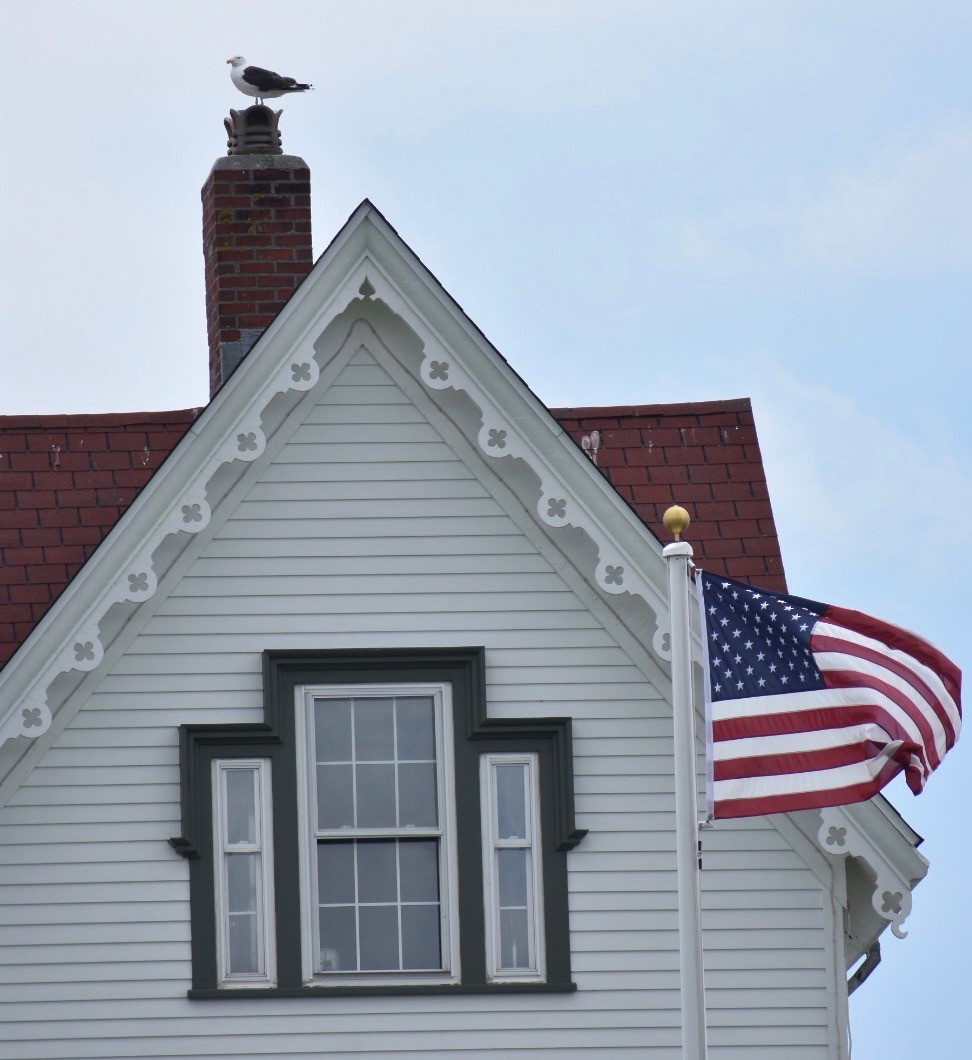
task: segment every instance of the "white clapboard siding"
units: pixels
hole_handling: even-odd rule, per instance
[[[670,709],[569,581],[552,566],[431,421],[369,356],[359,353],[265,469],[251,482],[168,596],[0,815],[0,1055],[6,1058],[173,1057],[466,1056],[536,1060],[625,1056],[677,1060],[680,1016]],[[568,859],[575,994],[190,1001],[188,868],[165,841],[179,830],[178,724],[258,721],[262,715],[261,653],[265,648],[435,646],[485,644],[490,709],[493,716],[554,715],[573,718],[578,824],[591,832]],[[830,1058],[833,1033],[830,900],[802,859],[765,819],[724,825],[705,835],[704,916],[711,1055],[716,1060]]]

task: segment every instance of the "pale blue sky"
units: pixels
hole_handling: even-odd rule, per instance
[[[5,102],[0,167],[0,413],[157,409],[201,405],[208,397],[198,190],[213,160],[225,150],[222,116],[246,101],[232,89],[224,59],[234,53],[315,83],[315,92],[285,103],[284,143],[312,166],[317,252],[365,195],[372,199],[540,396],[553,406],[752,396],[792,590],[871,611],[924,632],[964,666],[970,656],[966,605],[972,591],[972,432],[968,429],[972,259],[972,6],[962,0],[670,3],[591,1],[320,2],[17,3],[0,0]],[[856,1060],[961,1055],[967,1047],[970,853],[961,816],[972,802],[968,752],[961,743],[917,801],[898,783],[891,798],[926,840],[931,876],[917,889],[909,939],[884,938],[884,964],[851,1002]]]

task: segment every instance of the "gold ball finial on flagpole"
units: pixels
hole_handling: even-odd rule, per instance
[[[666,528],[673,534],[676,541],[681,540],[680,536],[688,526],[690,522],[690,517],[686,509],[678,505],[673,505],[667,509],[663,516],[663,522]]]

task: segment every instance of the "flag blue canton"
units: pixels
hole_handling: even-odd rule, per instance
[[[712,700],[717,701],[821,689],[826,687],[812,654],[810,640],[814,626],[827,605],[756,589],[701,571],[698,576],[703,579],[705,621]]]

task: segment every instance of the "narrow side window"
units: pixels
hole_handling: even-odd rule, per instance
[[[538,757],[535,753],[483,754],[480,760],[487,974],[491,981],[544,980],[545,972],[539,821]]]
[[[276,977],[273,902],[273,886],[270,759],[223,759],[213,761],[213,818],[216,861],[215,888],[218,945],[217,954],[219,985],[232,987],[273,985]]]

